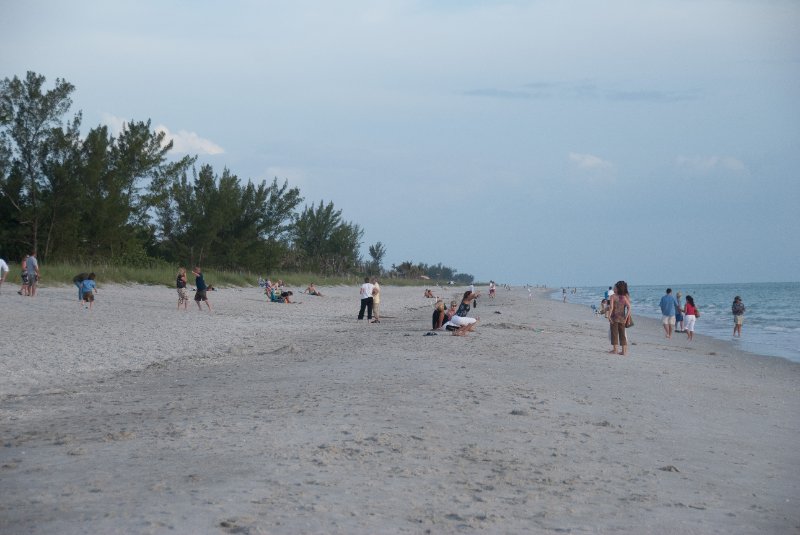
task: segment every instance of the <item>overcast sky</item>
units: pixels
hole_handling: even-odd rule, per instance
[[[226,166],[243,180],[288,180],[310,203],[331,202],[365,230],[363,249],[381,240],[387,250],[385,267],[404,261],[442,263],[486,281],[559,285],[606,285],[623,278],[631,284],[800,281],[800,3],[794,0],[483,1],[479,0],[283,1],[4,1],[0,23],[0,79],[32,70],[48,77],[48,89],[58,76],[76,85],[73,111],[82,110],[85,129],[104,123],[118,129],[124,120],[152,120],[153,125],[167,130],[178,152],[194,154],[220,172]]]

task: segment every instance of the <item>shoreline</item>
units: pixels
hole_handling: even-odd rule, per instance
[[[0,430],[7,439],[0,451],[0,530],[4,533],[165,532],[263,533],[488,532],[777,533],[800,530],[799,492],[800,364],[739,351],[724,342],[697,335],[694,344],[664,339],[659,321],[637,317],[628,358],[608,354],[607,323],[581,304],[553,302],[543,292],[498,289],[496,300],[482,294],[476,311],[482,320],[476,332],[464,337],[428,336],[433,302],[422,297],[422,288],[383,286],[382,323],[357,322],[358,287],[321,287],[324,298],[296,294],[300,305],[266,303],[259,288],[210,291],[215,313],[175,311],[174,289],[110,286],[101,288],[92,312],[79,309],[72,288],[51,289],[34,299],[3,295],[1,342],[11,353],[2,357],[4,373],[0,380]],[[30,324],[34,335],[27,341],[17,334]],[[461,293],[461,288],[443,288],[446,300]]]
[[[738,347],[733,339],[726,339],[696,331],[693,338],[704,340],[708,342],[725,344],[727,350],[752,356],[754,358],[759,358],[780,359],[793,364],[800,364],[799,362],[783,355],[776,355],[749,350]],[[660,330],[663,329],[660,319],[645,315],[635,314],[634,321],[636,324],[633,329],[638,329],[638,323],[641,322],[648,325],[648,329],[653,329],[657,326]],[[555,297],[558,289],[547,289],[547,294],[543,297],[559,304],[565,304]],[[593,314],[591,306],[581,303],[570,302],[569,299],[566,304],[582,308]],[[685,337],[685,333],[680,333],[673,331],[673,338]]]

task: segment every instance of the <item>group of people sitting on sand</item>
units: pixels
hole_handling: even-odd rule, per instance
[[[274,283],[268,279],[265,280],[260,278],[259,283],[260,286],[264,287],[264,292],[270,302],[292,304],[293,291],[288,291],[283,289],[284,283],[280,279]]]
[[[474,318],[466,316],[471,309],[471,305],[477,298],[480,294],[471,290],[466,290],[462,297],[460,303],[456,300],[451,301],[448,309],[442,299],[437,299],[432,317],[432,329],[426,334],[431,335],[435,335],[438,330],[444,329],[451,332],[456,336],[464,336],[475,330],[480,319],[479,317]]]

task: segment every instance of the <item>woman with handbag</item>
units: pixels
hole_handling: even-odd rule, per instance
[[[689,341],[692,342],[695,325],[696,318],[699,317],[699,312],[696,307],[693,297],[689,295],[686,296],[685,315],[686,331]]]
[[[631,304],[627,284],[625,281],[618,281],[614,287],[614,294],[610,296],[609,320],[610,324],[612,349],[609,353],[627,356],[628,344],[625,329],[629,324],[632,325],[631,312]],[[618,351],[618,346],[621,346],[621,351]]]

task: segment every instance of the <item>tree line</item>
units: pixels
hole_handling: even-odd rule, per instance
[[[225,269],[269,272],[278,269],[336,275],[359,273],[384,274],[382,263],[386,250],[381,241],[369,247],[369,259],[362,259],[359,253],[364,232],[358,224],[344,220],[332,202],[305,205],[300,190],[284,181],[243,181],[226,168],[219,172],[208,165],[198,165],[196,156],[169,158],[173,143],[151,127],[151,120],[126,122],[116,136],[101,124],[81,136],[82,116],[80,111],[69,117],[74,86],[59,77],[50,90],[45,88],[46,77],[29,71],[24,78],[7,78],[0,82],[0,255],[16,259],[35,249],[41,262],[109,263],[144,267],[155,262],[199,264]],[[440,280],[472,281],[472,277],[449,268],[408,262],[385,272],[392,276],[417,278],[423,275]]]

